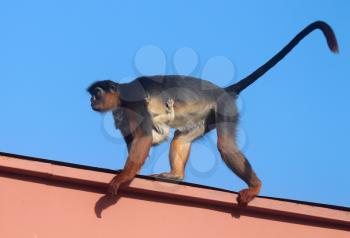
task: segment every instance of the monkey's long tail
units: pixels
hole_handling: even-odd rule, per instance
[[[322,21],[316,21],[306,27],[291,40],[287,45],[268,61],[252,73],[243,79],[236,83],[230,86],[225,88],[226,91],[230,93],[234,93],[237,95],[246,88],[253,83],[270,69],[274,66],[290,52],[303,38],[316,29],[320,29],[323,33],[327,41],[328,46],[332,52],[337,53],[339,52],[338,44],[334,33],[331,27],[326,23]]]

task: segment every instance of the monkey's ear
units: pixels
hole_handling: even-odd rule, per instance
[[[109,85],[109,89],[114,92],[117,92],[118,86],[118,84],[117,83],[113,83]]]

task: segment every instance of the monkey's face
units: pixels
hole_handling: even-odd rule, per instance
[[[89,93],[91,94],[91,98],[90,100],[92,109],[99,112],[104,112],[116,109],[119,106],[120,102],[119,97],[117,91],[117,84],[114,83],[110,81],[102,81],[95,83],[88,88]]]

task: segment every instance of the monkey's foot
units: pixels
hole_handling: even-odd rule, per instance
[[[165,132],[164,127],[163,127],[160,125],[156,124],[155,126],[154,124],[154,128],[157,133],[162,135],[166,133]]]
[[[177,175],[170,173],[160,173],[162,174],[158,174],[154,175],[155,177],[167,179],[172,180],[178,181],[182,181],[183,179],[183,177],[179,175]]]
[[[238,195],[237,200],[238,204],[241,206],[247,206],[247,204],[255,198],[258,194],[260,190],[260,186],[258,187],[253,187],[241,190]]]

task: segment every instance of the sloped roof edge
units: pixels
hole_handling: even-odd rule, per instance
[[[238,212],[243,214],[252,213],[258,213],[271,216],[277,216],[286,218],[301,219],[343,229],[350,230],[350,208],[338,206],[270,197],[260,196],[255,199],[245,208],[240,208],[236,206],[236,200],[237,192],[184,182],[175,182],[163,180],[148,176],[139,175],[126,186],[121,188],[121,193],[140,193],[150,196],[154,196],[174,200],[181,200],[204,206],[219,207],[226,210],[229,209],[233,212]],[[47,180],[73,184],[76,186],[90,187],[98,192],[103,193],[106,189],[108,183],[118,171],[82,165],[63,162],[8,153],[0,152],[0,174],[15,174],[21,176],[28,176]]]

